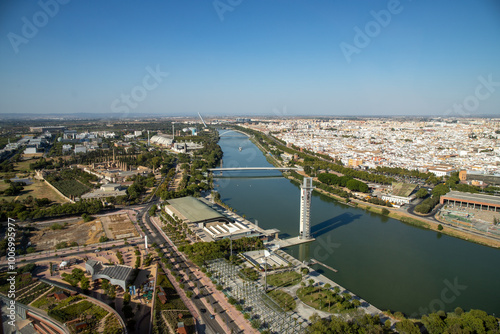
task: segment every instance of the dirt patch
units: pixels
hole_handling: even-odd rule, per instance
[[[79,221],[76,223],[71,223],[59,230],[52,230],[49,226],[33,231],[33,235],[30,239],[31,244],[36,246],[37,251],[50,250],[54,250],[56,245],[63,242],[70,244],[75,241],[79,245],[98,243],[100,237],[105,235],[102,223],[99,219],[89,222]],[[63,223],[57,223],[62,225]]]
[[[106,236],[110,239],[121,239],[135,237],[140,235],[131,221],[128,215],[124,213],[125,214],[120,214],[108,216],[100,217]]]

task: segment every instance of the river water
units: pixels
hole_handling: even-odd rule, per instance
[[[459,306],[465,310],[478,309],[500,316],[500,250],[479,245],[402,223],[396,220],[345,205],[323,195],[313,193],[311,208],[311,231],[316,240],[310,244],[291,247],[285,251],[301,260],[313,258],[337,269],[335,273],[319,265],[312,266],[334,281],[382,310],[401,311],[408,315],[422,314],[443,309],[450,311]],[[236,171],[223,173],[223,177],[216,178],[214,183],[224,202],[263,228],[278,228],[282,236],[297,236],[299,228],[299,186],[284,177],[277,171]],[[231,131],[221,130],[220,145],[224,153],[222,167],[261,167],[270,166],[264,155],[245,135]]]

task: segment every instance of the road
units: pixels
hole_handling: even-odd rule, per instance
[[[187,260],[168,239],[164,237],[162,232],[159,231],[155,224],[152,223],[148,211],[153,204],[158,204],[158,200],[152,200],[147,206],[140,210],[137,215],[137,220],[139,227],[144,228],[144,232],[148,238],[148,242],[159,244],[163,252],[167,252],[171,253],[173,262],[189,276],[193,276],[195,280],[187,281],[183,280],[185,284],[192,283],[191,291],[200,290],[210,291],[210,288],[203,284],[199,277],[200,273],[195,272],[194,265]],[[195,293],[195,297],[190,300],[196,309],[197,314],[194,314],[195,318],[201,318],[201,325],[205,324],[207,333],[227,333],[219,323],[217,317],[233,331],[233,333],[239,333],[243,331],[235,324],[233,319],[224,311],[219,302],[210,294],[202,296]],[[215,319],[210,319],[214,305],[218,311]],[[209,309],[202,300],[203,296],[207,298],[211,306]],[[205,332],[202,325],[197,327],[201,334]],[[178,284],[174,279],[171,284],[177,285]],[[201,312],[202,309],[206,309],[206,312]],[[168,269],[164,268],[165,272]]]
[[[143,235],[147,236],[149,245],[155,243],[160,246],[163,252],[169,252],[172,256],[172,261],[185,272],[186,277],[193,277],[193,280],[183,280],[185,284],[190,286],[189,289],[193,291],[195,297],[184,301],[194,308],[192,313],[197,320],[197,328],[199,333],[225,333],[229,331],[235,333],[241,333],[243,332],[227,312],[227,306],[222,306],[220,299],[214,298],[214,286],[210,286],[211,282],[203,283],[203,274],[196,269],[196,266],[186,259],[156,225],[152,223],[148,212],[152,205],[161,203],[153,194],[148,204],[137,205],[126,207],[137,212],[137,223]],[[28,263],[52,260],[56,260],[73,255],[86,254],[102,246],[107,249],[118,248],[123,246],[123,242],[114,241],[105,246],[97,244],[70,250],[58,250],[56,256],[54,252],[44,252],[27,256],[26,255],[24,263]],[[51,224],[62,220],[59,218],[55,220],[38,222],[35,224]],[[129,240],[130,245],[140,244],[142,240]],[[214,306],[217,310],[215,319],[210,318],[213,313]],[[6,259],[0,263],[0,268],[7,265]],[[181,290],[176,281],[172,279],[172,284],[176,285],[179,290]],[[69,219],[80,220],[80,217],[69,218]],[[200,291],[205,291],[205,294],[201,294]],[[183,292],[179,293],[186,298]],[[228,303],[224,299],[222,303]],[[169,271],[163,267],[165,272]],[[217,296],[222,299],[225,297]],[[201,310],[207,310],[202,313]],[[66,217],[64,221],[68,220]]]

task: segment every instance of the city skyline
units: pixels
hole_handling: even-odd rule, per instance
[[[500,6],[495,1],[434,3],[429,1],[320,2],[313,5],[304,1],[292,3],[281,1],[271,3],[220,0],[192,5],[170,1],[147,4],[91,1],[84,4],[70,1],[44,0],[30,3],[4,2],[2,6],[0,60],[3,75],[0,81],[0,114],[66,114],[83,113],[122,117],[134,115],[195,116],[199,112],[205,115],[332,116],[381,116],[414,115],[445,117],[471,117],[500,114],[500,65],[497,60],[500,53]]]

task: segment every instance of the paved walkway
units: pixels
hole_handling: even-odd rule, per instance
[[[278,239],[272,242],[271,244],[273,244],[277,246],[279,246],[279,248],[284,248],[293,246],[305,243],[311,242],[316,240],[315,238],[305,239],[301,239],[298,235],[297,237],[293,237],[285,239]]]
[[[227,302],[224,294],[216,289],[214,285],[208,277],[204,274],[191,262],[186,259],[183,254],[178,251],[177,248],[166,235],[160,227],[161,225],[156,217],[151,217],[151,221],[162,235],[172,247],[175,252],[182,258],[183,258],[185,263],[191,271],[199,280],[202,284],[206,286],[209,292],[211,292],[213,297],[217,300],[219,304],[227,313],[240,329],[241,329],[246,333],[260,333],[251,326],[250,323],[246,320],[241,312],[237,311],[235,307]],[[186,297],[184,292],[178,285],[178,284],[168,270],[169,278],[176,288],[179,294],[194,316],[199,319],[200,317],[191,300]],[[220,326],[228,333],[232,332],[227,325],[220,317],[215,317]],[[187,277],[184,271],[185,281],[192,283]]]
[[[194,273],[197,278],[205,285],[214,298],[218,300],[219,304],[234,321],[239,328],[243,330],[244,333],[260,333],[251,326],[249,322],[244,317],[242,313],[236,310],[235,306],[231,305],[227,300],[223,292],[217,290],[215,286],[209,278],[199,270],[195,269]]]
[[[354,299],[358,299],[361,303],[360,309],[362,309],[365,313],[373,315],[378,315],[382,317],[383,315],[382,311],[354,294],[330,279],[325,276],[320,274],[310,267],[302,263],[298,260],[280,250],[276,251],[285,258],[293,263],[296,267],[296,271],[299,273],[302,268],[308,268],[309,274],[303,279],[306,281],[310,279],[314,279],[315,284],[325,285],[323,284],[329,283],[332,288],[339,287],[341,293],[348,292],[352,295]],[[301,288],[297,284],[296,289]],[[320,310],[316,310],[317,313],[320,314]],[[330,315],[330,313],[324,313]]]

